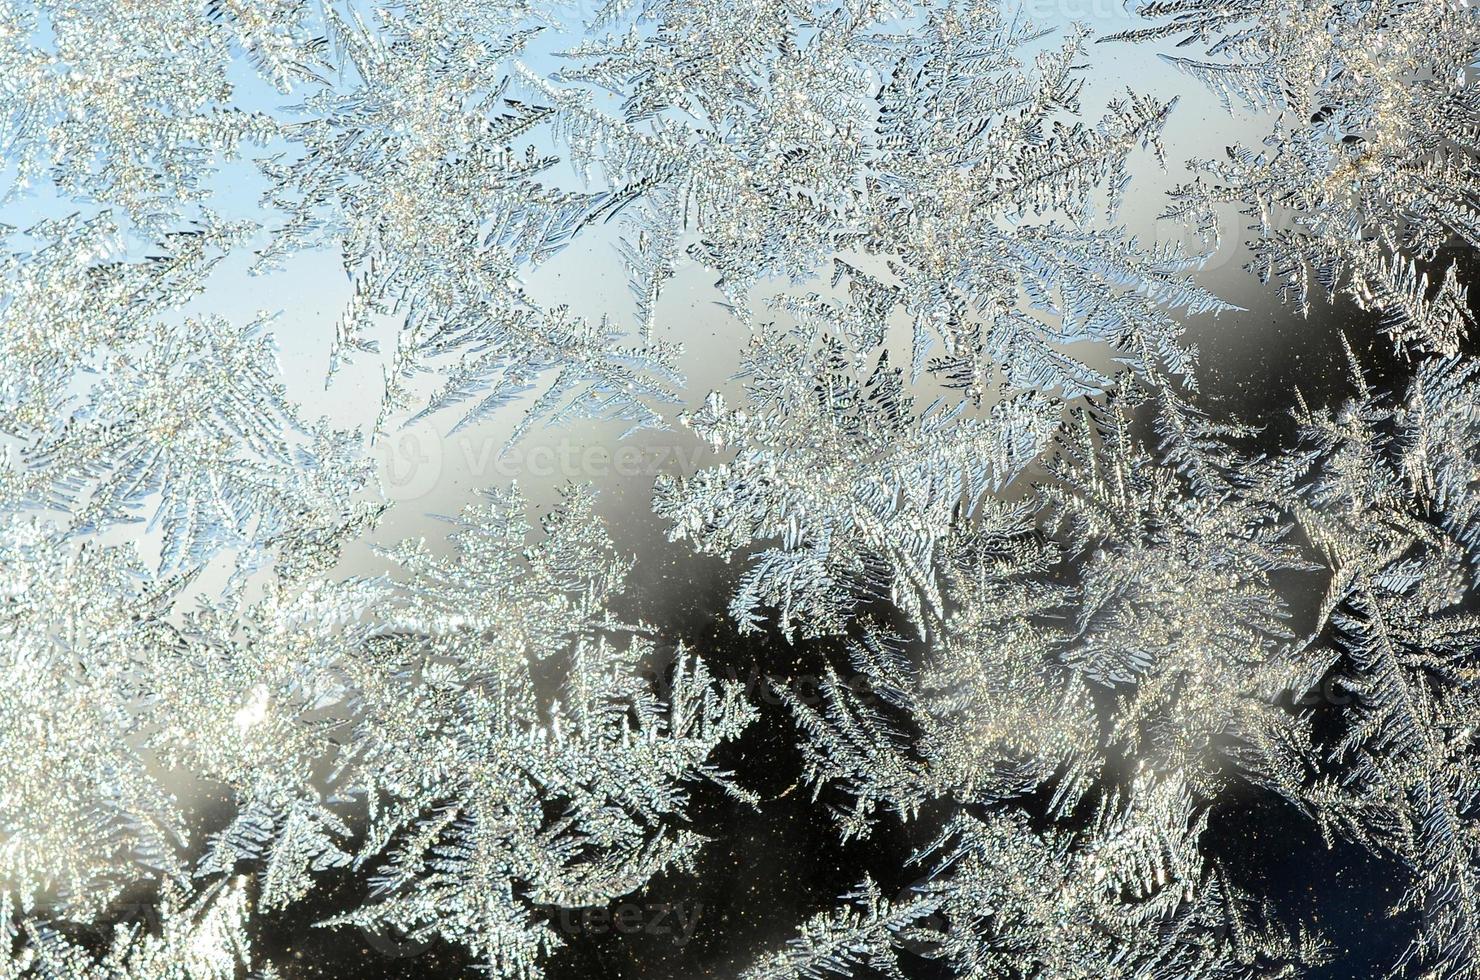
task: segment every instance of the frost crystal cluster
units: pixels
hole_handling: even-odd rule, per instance
[[[610,0],[602,6],[503,0],[0,0],[0,952],[0,979],[231,980],[370,975],[860,977],[1028,980],[1480,979],[1480,372],[1469,293],[1480,234],[1480,13],[1460,0],[1152,0],[1105,24],[1035,23],[1007,0]],[[1224,398],[1195,341],[1244,333],[1250,346],[1324,352],[1300,383]],[[680,447],[631,489],[607,470],[552,476],[527,446]],[[652,912],[687,894],[700,931],[657,953]],[[381,464],[408,445],[438,479],[422,495],[398,493]],[[738,897],[711,886],[780,862],[786,872]],[[798,871],[815,850],[838,857],[823,888]],[[1269,298],[1274,329],[1226,296]],[[519,475],[472,465],[485,442]],[[1180,156],[1184,117],[1197,120],[1199,156]],[[758,664],[761,685],[737,680],[736,659]]]

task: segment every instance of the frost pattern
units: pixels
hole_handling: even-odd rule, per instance
[[[1061,530],[1049,536],[1012,510],[988,511],[982,526],[952,540],[949,615],[935,623],[922,670],[900,669],[900,659],[855,658],[890,695],[883,711],[836,682],[824,684],[821,708],[784,695],[806,741],[807,775],[819,795],[844,794],[837,815],[844,836],[868,834],[883,814],[911,820],[934,800],[956,807],[1047,797],[1049,819],[1067,822],[1129,760],[1138,774],[1132,802],[1172,791],[1186,799],[1170,828],[1196,836],[1199,809],[1244,782],[1282,796],[1329,836],[1341,835],[1396,857],[1409,876],[1399,909],[1418,913],[1419,932],[1394,969],[1421,966],[1436,976],[1473,976],[1476,949],[1473,852],[1463,843],[1473,831],[1473,690],[1464,668],[1475,648],[1477,423],[1473,364],[1446,359],[1425,361],[1402,399],[1371,391],[1354,365],[1356,395],[1335,409],[1298,408],[1299,444],[1289,454],[1269,460],[1237,452],[1237,432],[1218,433],[1205,421],[1173,429],[1165,401],[1159,453],[1137,449],[1123,411],[1067,422],[1041,495]],[[1350,693],[1339,736],[1322,735],[1285,702],[1336,676]],[[1280,570],[1323,576],[1325,595],[1309,632],[1295,633],[1271,574]],[[1319,944],[1275,932],[1261,958],[1318,962]],[[905,708],[921,733],[912,746],[890,719]],[[1242,922],[1207,927],[1253,942]],[[958,912],[949,923],[987,921],[980,913]],[[957,886],[949,876],[938,887],[949,897]],[[1095,705],[1114,699],[1108,721]]]
[[[723,554],[778,537],[782,545],[759,553],[732,603],[731,612],[745,627],[758,628],[760,608],[776,607],[785,632],[800,624],[808,634],[840,629],[861,599],[886,595],[908,614],[918,615],[923,605],[937,611],[942,603],[932,575],[938,540],[960,508],[967,516],[985,494],[1001,490],[1042,452],[1057,419],[1056,406],[1027,394],[997,404],[982,418],[962,418],[938,402],[919,412],[885,353],[865,373],[838,343],[826,337],[816,354],[793,338],[763,332],[753,340],[743,366],[753,393],[748,409],[728,410],[717,393],[685,423],[716,448],[735,448],[736,460],[681,482],[660,477],[655,495],[655,512],[673,522],[672,535],[693,537],[701,548]]]
[[[525,551],[528,530],[517,495],[471,511],[455,536],[458,558],[450,563],[405,545],[392,556],[413,576],[361,660],[345,666],[356,695],[354,791],[370,803],[370,826],[355,864],[375,867],[372,904],[328,923],[393,926],[410,935],[437,934],[464,945],[500,976],[536,976],[539,954],[561,942],[549,925],[535,920],[530,906],[589,907],[629,893],[668,866],[687,867],[702,838],[680,827],[689,781],[707,779],[745,795],[706,760],[717,744],[738,734],[754,715],[734,681],[722,686],[681,646],[674,654],[665,698],[657,698],[638,669],[655,651],[639,632],[611,621],[605,607],[628,571],[590,512],[590,495],[575,493],[545,523],[546,543]],[[563,684],[554,694],[540,692],[535,670],[549,660],[563,666]]]
[[[1260,277],[1278,280],[1307,310],[1312,292],[1339,293],[1383,314],[1383,326],[1399,349],[1454,354],[1473,321],[1455,259],[1444,254],[1455,238],[1473,248],[1480,240],[1475,213],[1474,122],[1480,103],[1471,68],[1480,55],[1480,22],[1469,5],[1451,0],[1388,0],[1357,2],[1175,0],[1141,5],[1140,13],[1161,23],[1117,36],[1131,41],[1181,36],[1183,44],[1207,45],[1208,57],[1163,56],[1223,97],[1276,115],[1263,147],[1229,146],[1225,157],[1197,163],[1202,176],[1173,195],[1171,212],[1207,225],[1212,209],[1231,202],[1255,219],[1254,266]]]
[[[164,230],[190,206],[211,198],[210,178],[223,157],[237,155],[248,145],[265,145],[276,135],[277,123],[270,115],[237,106],[228,72],[236,47],[250,52],[282,82],[295,73],[291,42],[304,4],[293,0],[246,4],[237,2],[203,3],[178,0],[155,4],[58,3],[47,0],[21,0],[0,11],[0,67],[8,80],[0,93],[1,141],[20,188],[47,178],[61,193],[118,207],[133,221],[153,231]]]
[[[943,960],[957,976],[1041,975],[1070,978],[1228,978],[1289,976],[1291,964],[1318,960],[1322,949],[1307,936],[1276,933],[1259,921],[1259,908],[1248,909],[1246,897],[1232,894],[1217,869],[1206,867],[1196,849],[1203,821],[1193,815],[1187,793],[1174,783],[1142,790],[1139,803],[1127,806],[1110,799],[1093,821],[1087,840],[1035,833],[1020,816],[996,813],[986,821],[962,814],[920,858],[935,861],[937,872],[902,901],[881,900],[873,881],[865,881],[857,894],[859,908],[816,917],[790,946],[742,974],[748,980],[788,980],[801,977],[852,976],[855,964],[868,964],[891,976],[901,976],[900,951]]]
[[[572,316],[566,306],[540,307],[518,282],[522,271],[554,254],[611,206],[605,194],[562,190],[552,182],[559,157],[514,143],[549,123],[553,108],[514,99],[507,92],[514,58],[541,27],[534,11],[520,4],[418,3],[365,16],[327,9],[325,30],[336,59],[307,89],[299,120],[284,134],[291,152],[271,160],[264,170],[273,182],[264,202],[284,216],[258,261],[269,266],[311,243],[337,245],[353,285],[353,296],[337,323],[331,368],[356,354],[376,353],[375,320],[388,317],[396,321],[395,345],[385,366],[385,399],[376,427],[389,427],[408,408],[413,419],[457,405],[463,414],[452,429],[481,421],[535,387],[543,374],[555,375],[528,413],[530,420],[591,416],[622,419],[639,428],[661,423],[651,403],[673,400],[672,345],[622,345],[618,329]],[[435,371],[440,383],[430,396],[415,389],[415,378]]]
[[[1086,109],[1083,89],[1105,52],[1082,27],[1043,33],[989,0],[610,3],[592,15],[515,1],[20,3],[0,10],[0,140],[15,208],[71,212],[3,228],[0,309],[0,969],[7,978],[291,977],[255,951],[267,922],[333,901],[314,925],[440,943],[494,975],[537,979],[566,942],[551,920],[698,870],[706,838],[690,820],[701,783],[753,813],[770,805],[716,759],[764,724],[797,741],[804,794],[850,848],[887,825],[918,842],[902,892],[872,874],[752,964],[745,977],[910,976],[924,963],[951,977],[1286,978],[1323,968],[1342,923],[1303,920],[1246,882],[1211,842],[1241,798],[1273,799],[1329,841],[1358,844],[1402,881],[1392,911],[1410,940],[1388,965],[1393,977],[1480,977],[1474,653],[1480,646],[1480,392],[1463,258],[1475,247],[1477,14],[1453,0],[1171,0],[1141,4],[1144,25],[1102,40],[1203,49],[1172,63],[1267,126],[1262,142],[1192,166],[1166,211],[1217,243],[1233,205],[1251,219],[1253,271],[1309,306],[1317,291],[1378,315],[1397,380],[1383,391],[1348,346],[1350,396],[1325,405],[1291,395],[1287,420],[1230,420],[1200,398],[1187,324],[1236,311],[1198,284],[1202,254],[1128,235],[1118,218],[1135,166],[1160,165],[1176,100],[1133,90]],[[742,566],[727,612],[739,629],[832,651],[817,700],[776,685],[783,712],[765,713],[660,623],[626,622],[618,611],[639,568],[613,544],[590,488],[569,487],[543,519],[514,487],[488,487],[439,540],[367,548],[388,510],[371,465],[378,438],[429,418],[451,431],[599,419],[678,432],[713,453],[696,473],[661,473],[650,503],[673,541]],[[384,377],[352,424],[316,417],[278,362],[279,320],[220,310],[217,276],[234,265],[267,277],[327,250],[341,260],[349,298],[322,328],[329,392],[369,361]],[[688,392],[673,285],[697,269],[749,343],[710,355],[735,376],[726,391]],[[630,306],[592,319],[527,284],[577,242],[611,249],[629,281]],[[1320,713],[1299,702],[1335,681],[1351,698]],[[239,181],[259,203],[245,220],[227,187]],[[343,571],[372,550],[374,573]]]

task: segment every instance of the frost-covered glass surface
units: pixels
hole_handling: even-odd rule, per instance
[[[0,0],[0,850],[0,978],[203,980],[393,977],[1086,980],[1480,978],[1480,374],[1468,288],[1480,268],[1480,13],[1458,0],[1029,0],[616,0],[603,4],[509,0]]]

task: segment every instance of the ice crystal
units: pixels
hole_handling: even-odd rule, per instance
[[[255,605],[178,612],[172,591],[121,550],[83,550],[35,524],[10,529],[7,548],[6,722],[5,881],[16,907],[87,922],[128,886],[184,873],[185,823],[161,772],[186,772],[230,789],[234,813],[207,841],[193,873],[205,881],[249,873],[260,907],[273,910],[300,899],[331,869],[373,868],[371,903],[325,922],[448,937],[502,973],[537,976],[542,955],[559,943],[542,910],[590,905],[628,894],[665,867],[687,865],[702,838],[682,828],[687,782],[704,778],[749,799],[707,760],[716,745],[741,731],[754,714],[735,685],[720,686],[691,653],[678,648],[660,698],[647,677],[657,651],[641,632],[612,620],[605,607],[626,573],[582,493],[573,491],[565,507],[546,520],[546,542],[531,548],[517,495],[468,512],[450,561],[409,543],[392,553],[409,577],[396,584],[374,580],[274,587]],[[114,958],[169,957],[171,948],[141,953],[120,947]],[[554,692],[540,686],[550,664],[565,678]],[[18,602],[48,581],[48,602]],[[193,973],[194,940],[175,969]],[[335,773],[326,786],[316,774],[326,766]]]
[[[1321,794],[1323,820],[1375,847],[1394,850],[1411,876],[1401,906],[1419,910],[1423,921],[1406,955],[1438,977],[1474,976],[1480,958],[1473,838],[1476,692],[1470,676],[1480,625],[1473,611],[1477,554],[1475,491],[1480,453],[1480,421],[1473,409],[1477,389],[1474,365],[1447,359],[1425,362],[1402,401],[1369,391],[1358,375],[1358,394],[1335,411],[1301,411],[1306,444],[1287,464],[1285,474],[1302,505],[1302,523],[1330,566],[1331,580],[1321,610],[1322,637],[1353,674],[1347,729],[1335,750],[1342,780]]]
[[[268,143],[277,131],[273,117],[235,105],[229,71],[237,46],[252,52],[281,79],[294,71],[287,43],[304,5],[294,0],[260,3],[197,3],[184,0],[147,4],[75,3],[23,0],[0,11],[0,64],[7,81],[0,93],[1,141],[20,187],[47,178],[64,194],[116,206],[140,225],[159,232],[182,214],[184,206],[208,200],[213,167],[246,145]]]
[[[1254,464],[1227,447],[1210,456],[1211,425],[1163,403],[1184,428],[1163,424],[1167,437],[1156,455],[1138,446],[1125,409],[1074,412],[1059,430],[1059,449],[1039,490],[1050,524],[1036,524],[1030,507],[991,499],[968,526],[955,528],[941,547],[942,607],[926,617],[930,639],[921,671],[879,678],[920,731],[915,747],[905,749],[885,716],[833,682],[824,685],[822,710],[786,698],[806,738],[809,780],[837,785],[853,798],[852,809],[840,814],[845,835],[865,833],[880,807],[909,818],[931,797],[998,803],[1052,788],[1055,811],[1068,814],[1090,793],[1110,759],[1128,756],[1157,771],[1177,772],[1208,799],[1217,795],[1226,776],[1221,762],[1234,762],[1242,777],[1307,805],[1302,754],[1311,748],[1303,724],[1275,704],[1278,693],[1298,687],[1330,664],[1329,657],[1307,664],[1287,624],[1289,613],[1272,586],[1273,572],[1313,568],[1286,540],[1290,531],[1254,474]],[[1198,493],[1197,472],[1225,488],[1220,501]],[[1109,696],[1116,709],[1102,737],[1097,705]],[[855,658],[866,674],[880,675],[868,658]]]
[[[724,554],[779,537],[781,545],[759,553],[730,606],[740,623],[754,627],[763,608],[776,608],[786,632],[799,622],[809,634],[839,629],[857,603],[872,596],[887,596],[912,615],[941,606],[933,576],[936,545],[959,511],[968,515],[985,494],[1002,489],[1040,454],[1058,418],[1055,404],[1027,393],[999,401],[984,418],[962,418],[939,402],[919,411],[885,352],[874,365],[858,364],[838,342],[824,337],[818,351],[795,338],[765,332],[753,340],[744,363],[752,395],[748,408],[729,410],[717,394],[686,422],[715,448],[733,448],[737,459],[683,481],[658,480],[654,510],[674,523],[671,535],[692,537],[702,549]]]
[[[857,891],[847,897],[855,900],[859,908],[820,914],[803,925],[800,936],[786,950],[773,954],[741,975],[744,980],[782,980],[793,978],[853,975],[856,967],[872,968],[899,977],[893,945],[909,933],[915,922],[931,915],[936,903],[925,896],[912,896],[904,902],[895,903],[883,897],[874,881],[865,879]]]
[[[665,3],[642,4],[637,29],[571,50],[576,65],[558,77],[622,95],[622,119],[601,113],[591,92],[536,80],[533,89],[561,110],[559,131],[578,161],[595,161],[613,187],[666,205],[637,211],[633,290],[645,297],[661,288],[679,229],[689,241],[687,256],[720,275],[719,286],[736,309],[749,310],[754,288],[779,279],[801,282],[832,274],[834,263],[874,285],[855,294],[845,317],[877,331],[892,321],[911,325],[916,373],[936,344],[940,352],[931,369],[977,400],[987,392],[998,370],[1018,387],[1059,388],[1071,396],[1103,388],[1107,378],[1062,345],[1094,340],[1131,359],[1185,371],[1193,353],[1177,342],[1182,329],[1171,310],[1196,314],[1222,308],[1184,275],[1193,262],[1171,248],[1145,247],[1104,221],[1123,195],[1128,158],[1140,146],[1160,152],[1158,138],[1170,105],[1130,93],[1091,125],[1077,118],[1083,33],[1070,33],[1060,50],[1040,55],[1032,72],[1022,67],[1018,51],[1038,36],[1016,23],[1004,22],[992,3],[929,4],[900,21],[882,4],[763,4],[747,9],[741,30],[719,6]]]
[[[71,534],[92,535],[144,519],[161,535],[159,566],[164,573],[198,569],[220,550],[238,552],[241,574],[257,566],[270,548],[291,563],[326,524],[351,522],[362,509],[353,500],[370,475],[356,434],[301,420],[279,377],[272,340],[261,322],[242,327],[216,317],[178,321],[170,308],[184,301],[210,268],[214,251],[231,243],[232,229],[213,226],[172,237],[165,253],[143,264],[98,260],[111,227],[105,219],[32,228],[43,247],[27,261],[12,256],[16,288],[0,311],[9,369],[4,394],[16,465],[7,469],[0,508],[52,511]]]
[[[6,367],[2,387],[6,435],[25,440],[53,425],[68,406],[63,402],[80,376],[102,371],[111,352],[134,342],[147,325],[194,294],[236,231],[228,226],[212,225],[168,236],[149,262],[126,262],[113,257],[122,247],[117,223],[107,214],[85,220],[78,216],[42,223],[9,238],[2,261],[7,287],[0,314],[4,318],[0,338]]]
[[[891,976],[901,977],[900,951],[945,963],[955,976],[1049,976],[1071,978],[1241,978],[1290,976],[1292,965],[1320,958],[1320,946],[1305,935],[1284,935],[1261,924],[1259,911],[1238,908],[1248,899],[1231,893],[1219,869],[1207,866],[1196,848],[1207,818],[1196,813],[1186,790],[1175,782],[1141,787],[1128,805],[1109,800],[1082,840],[1068,834],[1035,832],[1022,817],[997,813],[985,820],[962,814],[920,858],[936,862],[933,874],[898,900],[882,900],[871,880],[859,888],[860,908],[817,916],[787,950],[770,956],[743,975],[750,980],[854,975],[853,964],[866,963]]]
[[[910,821],[927,805],[1001,805],[1049,791],[1051,815],[1068,820],[1128,755],[1141,773],[1176,773],[1189,800],[1221,798],[1232,775],[1284,797],[1330,836],[1346,836],[1397,858],[1410,876],[1400,908],[1420,915],[1412,943],[1393,968],[1415,963],[1439,976],[1471,976],[1475,957],[1472,834],[1473,696],[1468,664],[1474,648],[1476,426],[1473,366],[1459,359],[1425,360],[1404,399],[1369,390],[1357,369],[1358,395],[1335,410],[1300,409],[1301,444],[1279,459],[1257,459],[1236,450],[1240,431],[1212,425],[1166,394],[1158,402],[1162,445],[1154,455],[1138,448],[1124,411],[1073,413],[1040,493],[1058,520],[1042,528],[1006,504],[985,510],[979,527],[950,538],[946,618],[935,621],[923,668],[916,673],[871,670],[896,687],[882,710],[833,678],[823,685],[821,708],[783,695],[805,740],[806,776],[819,796],[841,791],[850,803],[837,811],[844,837],[870,833],[882,811]],[[1340,737],[1327,743],[1281,700],[1335,675],[1350,692]],[[1325,568],[1330,582],[1310,633],[1296,637],[1271,575]],[[1187,963],[1156,967],[1157,945],[1135,976],[1200,975]],[[949,875],[935,885],[945,904],[978,893]],[[1258,974],[1219,973],[1213,948],[1200,946],[1194,961],[1211,976]],[[999,843],[986,851],[997,861],[1023,853],[1028,845]],[[1293,964],[1317,952],[1274,936]],[[919,733],[912,743],[893,720],[902,707]],[[1167,919],[1173,929],[1202,928],[1191,911]],[[1316,549],[1308,557],[1290,540],[1296,531]],[[1081,975],[1060,963],[1053,975]],[[1039,943],[1014,955],[1038,955]]]
[[[1203,177],[1174,194],[1173,213],[1200,215],[1216,205],[1235,202],[1256,219],[1255,265],[1261,276],[1278,279],[1307,306],[1311,291],[1340,292],[1383,314],[1385,328],[1402,347],[1447,354],[1454,352],[1473,320],[1454,262],[1442,254],[1455,237],[1473,247],[1480,239],[1474,211],[1474,121],[1480,104],[1471,69],[1480,53],[1480,20],[1471,6],[1452,0],[1389,0],[1362,2],[1176,0],[1141,5],[1142,14],[1162,22],[1118,36],[1135,41],[1171,37],[1208,46],[1207,58],[1169,57],[1174,64],[1222,94],[1274,116],[1262,147],[1232,146],[1223,158],[1202,162]]]
[[[784,625],[805,619],[811,632],[835,630],[857,602],[885,595],[916,619],[922,607],[939,611],[934,551],[959,510],[968,515],[984,492],[999,492],[1038,457],[1054,418],[1053,393],[1072,400],[1106,390],[1112,379],[1091,364],[1097,346],[1152,378],[1187,373],[1193,359],[1173,310],[1193,315],[1227,309],[1186,276],[1193,262],[1173,249],[1142,245],[1105,221],[1124,191],[1126,160],[1140,146],[1155,150],[1169,106],[1131,93],[1094,126],[1078,120],[1080,32],[1024,70],[1017,53],[1033,36],[1000,20],[991,4],[959,4],[919,10],[914,29],[892,34],[880,10],[841,8],[816,15],[820,27],[803,42],[798,25],[763,45],[764,35],[696,62],[689,48],[714,46],[717,28],[686,8],[659,5],[645,13],[656,29],[572,52],[582,67],[560,75],[613,88],[627,96],[621,124],[572,95],[565,96],[569,143],[602,159],[609,179],[644,188],[657,181],[683,199],[692,258],[721,274],[720,286],[737,311],[749,311],[753,292],[799,328],[794,341],[765,326],[741,365],[751,402],[728,412],[714,398],[690,423],[710,444],[739,452],[736,462],[677,485],[660,481],[656,509],[704,549],[721,553],[781,539],[757,557],[731,608],[749,625],[762,607],[778,607]],[[901,342],[911,351],[903,378],[880,359]],[[815,288],[768,294],[765,282],[784,276]],[[637,223],[647,240],[661,240],[660,211]],[[662,163],[681,149],[697,164],[674,172]],[[761,93],[742,104],[724,98],[736,86]],[[796,13],[764,18],[765,30],[780,31]],[[685,85],[662,84],[667,63]],[[935,402],[913,409],[914,391]]]
[[[690,780],[707,779],[740,793],[707,759],[717,744],[742,730],[754,713],[735,684],[717,685],[708,670],[681,647],[674,655],[665,698],[657,698],[638,668],[655,653],[640,633],[611,620],[605,605],[628,571],[592,514],[590,495],[575,491],[545,523],[546,542],[528,550],[522,500],[512,495],[468,511],[455,536],[456,558],[450,561],[406,545],[393,555],[412,577],[391,599],[394,609],[361,656],[342,665],[356,693],[351,785],[370,802],[370,828],[355,863],[374,867],[374,902],[332,922],[398,928],[410,935],[438,935],[463,944],[499,975],[535,975],[539,955],[561,940],[536,914],[538,907],[585,907],[628,894],[668,865],[687,866],[701,838],[679,827]],[[552,663],[560,667],[559,690],[541,690],[540,667]]]
[[[936,874],[920,891],[937,897],[946,926],[937,946],[925,949],[927,955],[948,962],[958,975],[1006,975],[1016,971],[1066,977],[1217,978],[1289,976],[1299,964],[1320,960],[1320,945],[1306,936],[1285,934],[1265,924],[1263,911],[1233,890],[1219,867],[1209,865],[1198,851],[1207,816],[1197,811],[1186,788],[1175,779],[1136,785],[1128,803],[1109,797],[1082,837],[1035,833],[1023,820],[1003,815],[984,821],[962,816],[934,846],[940,855]]]
[[[251,906],[242,879],[215,884],[187,902],[172,885],[166,887],[159,899],[157,931],[148,931],[139,923],[116,925],[110,946],[100,958],[54,929],[38,925],[27,929],[27,945],[0,968],[6,978],[26,975],[27,969],[40,976],[100,980],[236,980],[252,967],[252,959],[245,929]],[[274,980],[278,976],[269,965],[249,974],[249,980]]]
[[[0,621],[4,661],[0,715],[0,738],[4,745],[3,800],[0,805],[5,844],[0,860],[5,896],[23,911],[42,904],[84,919],[102,912],[124,888],[149,875],[181,868],[176,848],[183,830],[183,817],[151,773],[137,745],[129,741],[138,724],[126,708],[140,620],[157,616],[170,602],[169,589],[150,585],[139,562],[125,548],[77,549],[34,523],[16,521],[6,526],[0,562],[4,599]]]
[[[514,142],[549,120],[553,108],[516,100],[507,93],[512,60],[537,31],[536,15],[520,5],[416,3],[401,12],[341,16],[329,7],[326,25],[338,72],[312,85],[301,108],[303,118],[284,134],[294,152],[265,165],[273,182],[266,201],[286,215],[260,260],[268,266],[317,241],[337,244],[353,282],[353,295],[336,328],[333,362],[379,349],[372,335],[377,314],[398,319],[379,426],[407,407],[429,413],[476,399],[453,428],[480,421],[535,387],[542,374],[554,373],[554,380],[530,410],[530,417],[585,415],[622,418],[640,427],[660,422],[650,402],[671,399],[672,351],[660,344],[627,349],[609,323],[587,323],[562,306],[542,308],[520,286],[518,274],[557,252],[605,209],[608,195],[562,190],[547,180],[560,158]],[[439,388],[425,401],[411,384],[416,375],[434,370],[441,376]]]
[[[1253,270],[1308,303],[1317,289],[1378,313],[1392,385],[1371,383],[1349,347],[1350,398],[1274,394],[1287,416],[1237,419],[1200,395],[1188,325],[1236,311],[1200,286],[1202,254],[1128,233],[1119,217],[1138,165],[1167,166],[1162,138],[1178,100],[1137,90],[1086,105],[1106,52],[1083,27],[1041,31],[990,0],[617,1],[591,12],[506,1],[21,3],[0,9],[0,149],[12,180],[0,267],[0,971],[16,978],[276,978],[253,948],[284,917],[440,945],[471,968],[534,980],[568,940],[555,916],[613,902],[700,868],[712,799],[751,816],[774,804],[720,762],[726,744],[793,738],[800,811],[828,815],[845,849],[909,840],[900,868],[877,862],[839,902],[817,895],[794,940],[757,957],[745,977],[941,976],[1247,980],[1301,975],[1333,954],[1342,925],[1296,907],[1230,856],[1230,811],[1257,799],[1394,877],[1392,976],[1480,977],[1474,658],[1480,643],[1480,395],[1463,258],[1480,243],[1474,211],[1479,20],[1453,0],[1174,0],[1141,4],[1142,25],[1108,40],[1180,44],[1172,63],[1265,127],[1263,142],[1193,166],[1165,209],[1213,243],[1228,204],[1254,219]],[[769,630],[796,664],[825,657],[815,699],[771,676],[777,711],[758,709],[697,642],[627,614],[640,570],[612,538],[589,487],[568,488],[536,524],[539,501],[493,484],[439,535],[383,546],[380,519],[426,516],[377,492],[370,459],[381,434],[429,419],[469,433],[601,419],[680,433],[711,452],[696,471],[659,473],[650,503],[671,542],[739,565],[727,615],[748,643]],[[217,276],[309,268],[328,251],[344,266],[348,300],[324,321],[228,309]],[[530,285],[577,242],[607,250],[631,301],[589,316],[577,298]],[[745,345],[699,352],[732,377],[722,392],[685,391],[679,284],[714,299],[714,336],[748,333]],[[281,340],[326,354],[333,422],[278,360]],[[1311,709],[1307,695],[1335,684],[1349,697]],[[385,382],[359,394],[366,361]]]

